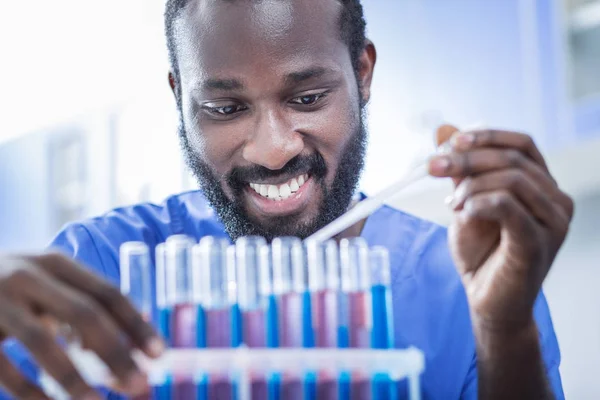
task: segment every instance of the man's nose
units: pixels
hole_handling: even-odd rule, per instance
[[[303,135],[295,130],[290,120],[285,115],[284,111],[279,112],[275,110],[269,110],[260,113],[256,124],[255,131],[250,134],[250,138],[246,143],[243,150],[243,156],[246,161],[255,164],[260,165],[271,170],[277,170],[281,169],[292,159],[301,153],[304,147]]]

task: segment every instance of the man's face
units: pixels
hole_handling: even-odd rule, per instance
[[[269,238],[291,235],[305,237],[342,214],[348,208],[363,165],[366,135],[361,106],[367,101],[375,53],[364,53],[357,77],[352,64],[348,45],[341,40],[340,25],[341,5],[335,0],[298,0],[228,1],[191,1],[176,24],[180,81],[173,83],[180,103],[180,135],[188,164],[198,179],[207,198],[219,215],[232,239],[245,235],[260,235]]]

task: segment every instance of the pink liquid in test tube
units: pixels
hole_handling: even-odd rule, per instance
[[[348,318],[349,346],[355,348],[369,348],[371,337],[370,290],[369,249],[366,241],[362,238],[353,238],[351,239],[343,239],[340,243],[340,257],[342,277],[342,290],[347,294],[348,302]],[[350,386],[351,400],[367,400],[371,398],[370,377],[358,372],[353,372]]]
[[[265,315],[265,310],[261,309],[255,309],[257,310],[242,311],[243,336],[245,344],[249,347],[266,347],[265,328],[266,324]]]
[[[338,323],[338,294],[340,289],[339,262],[338,245],[333,239],[324,243],[306,242],[306,248],[309,277],[309,286],[311,294],[311,301],[315,346],[323,348],[332,347],[337,347]],[[337,377],[333,371],[318,371],[317,377],[316,394],[318,399],[337,399]]]

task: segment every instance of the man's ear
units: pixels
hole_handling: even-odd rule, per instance
[[[178,101],[180,97],[180,87],[172,71],[170,71],[168,75],[169,84],[174,95],[176,100]]]
[[[372,41],[367,39],[365,46],[359,58],[359,65],[358,78],[360,83],[361,93],[363,104],[367,104],[370,98],[371,92],[371,87],[377,56],[376,49]]]

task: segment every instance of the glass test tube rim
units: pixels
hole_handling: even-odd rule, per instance
[[[151,273],[150,266],[151,262],[149,246],[145,243],[140,241],[132,241],[121,244],[119,251],[120,266],[120,289],[123,294],[130,296],[132,292],[132,263],[131,263],[133,256],[142,260],[140,275],[142,281],[137,283],[141,285],[141,299],[132,299],[133,301],[140,300],[141,311],[146,314],[152,313],[152,296]]]
[[[282,294],[292,292],[302,293],[306,291],[308,287],[308,275],[304,255],[304,246],[302,240],[296,237],[287,236],[285,237],[278,237],[273,240],[271,244],[271,256],[273,275],[273,294]]]
[[[368,291],[370,288],[369,247],[366,240],[361,237],[354,237],[352,238],[345,238],[340,241],[339,248],[340,267],[341,277],[341,289],[345,292]],[[353,250],[357,252],[353,255]],[[356,257],[356,260],[351,259]]]
[[[267,299],[265,291],[269,284],[268,269],[269,271],[268,256],[265,252],[268,248],[267,243],[265,238],[258,236],[246,236],[238,239],[235,243],[235,251],[238,304],[241,310],[252,310],[266,308]],[[247,264],[251,256],[253,265],[252,267]],[[251,283],[249,275],[255,275]],[[253,254],[248,254],[250,248]]]
[[[196,242],[190,236],[184,235],[173,235],[168,237],[165,242],[166,298],[167,304],[171,305],[188,303],[192,302],[192,288],[191,265],[192,248]],[[179,251],[183,251],[185,255],[185,265],[179,265],[178,255],[180,255]],[[184,277],[180,278],[179,274],[184,274]],[[182,283],[182,288],[178,287]],[[180,293],[183,289],[184,293]]]
[[[167,297],[167,285],[166,262],[166,245],[164,242],[157,245],[155,249],[155,267],[156,295],[156,304],[159,309],[168,307],[169,303]]]
[[[192,251],[192,298],[195,304],[199,304],[208,309],[226,308],[232,305],[233,301],[229,287],[229,256],[228,252],[230,244],[227,239],[206,236],[201,239],[199,243],[193,246]],[[215,301],[215,296],[220,298]],[[215,261],[220,265],[214,265]],[[212,258],[216,255],[216,260]]]
[[[390,254],[388,249],[383,246],[373,246],[369,251],[369,263],[371,279],[371,284],[375,285],[379,284],[388,287],[391,285],[391,273]]]

